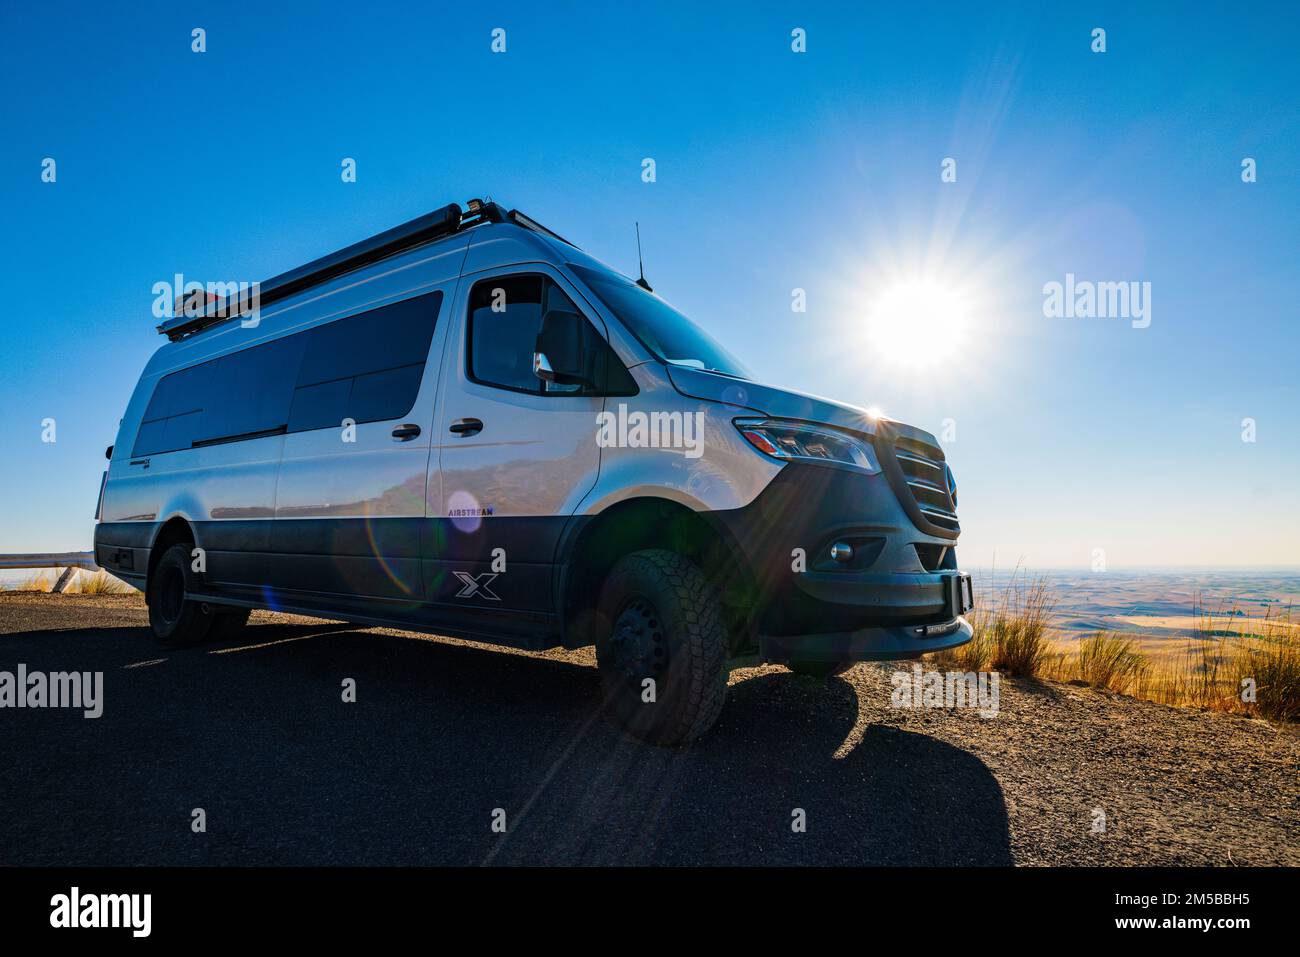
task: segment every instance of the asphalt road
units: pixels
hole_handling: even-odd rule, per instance
[[[526,655],[439,639],[326,623],[284,624],[260,614],[235,643],[162,651],[149,636],[139,599],[0,595],[0,670],[103,671],[104,714],[90,721],[74,710],[3,709],[0,718],[0,864],[842,864],[1177,863],[1220,859],[1222,835],[1159,844],[1134,813],[1128,832],[1114,826],[1108,847],[1087,829],[1089,806],[1111,795],[1117,825],[1130,815],[1114,792],[1145,788],[1121,775],[1109,785],[1076,760],[1037,774],[1034,750],[1060,752],[1044,733],[1078,738],[1071,715],[1030,719],[1031,708],[1074,709],[1101,695],[1085,690],[1020,692],[1009,720],[985,722],[971,713],[902,714],[888,709],[888,682],[880,669],[860,665],[846,680],[817,681],[771,667],[734,674],[724,715],[712,735],[688,750],[659,750],[622,735],[601,713],[598,681],[589,653]],[[1271,822],[1235,812],[1238,855],[1256,839],[1278,859],[1296,862],[1294,780],[1289,810]],[[1295,747],[1265,759],[1269,776],[1294,772]],[[195,807],[206,813],[206,833],[190,829]],[[357,702],[342,701],[342,683],[355,679]],[[806,813],[807,831],[791,830],[796,807]],[[506,833],[492,831],[495,809],[505,811]],[[1006,790],[1019,814],[1013,843]],[[1178,803],[1157,813],[1178,816]]]

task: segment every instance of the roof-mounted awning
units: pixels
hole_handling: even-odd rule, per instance
[[[370,264],[405,250],[483,222],[504,222],[508,214],[497,203],[469,200],[467,213],[454,203],[262,282],[259,289],[259,308],[288,297],[327,280]],[[207,297],[198,315],[177,315],[157,326],[157,331],[173,342],[235,317],[231,307],[239,305],[230,299]]]

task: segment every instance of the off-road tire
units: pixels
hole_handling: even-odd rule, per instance
[[[606,576],[598,601],[597,659],[606,699],[622,727],[637,737],[659,745],[675,745],[697,740],[713,726],[724,704],[727,686],[727,632],[718,596],[698,567],[684,557],[664,549],[638,551],[621,558]],[[644,701],[646,677],[654,680],[654,701]]]
[[[199,643],[207,636],[213,616],[202,611],[201,602],[184,598],[186,592],[195,590],[196,580],[190,568],[192,545],[188,543],[176,543],[167,549],[154,567],[148,587],[148,606],[150,626],[157,641],[165,647],[186,647]]]

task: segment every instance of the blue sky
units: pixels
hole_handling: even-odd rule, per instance
[[[3,145],[0,149],[0,197],[4,349],[0,380],[0,552],[89,548],[102,459],[139,371],[157,345],[150,287],[178,271],[199,279],[262,279],[441,205],[485,194],[523,210],[622,271],[635,271],[634,221],[640,220],[649,278],[663,295],[707,327],[766,381],[878,408],[937,433],[956,430],[945,444],[961,488],[964,565],[1086,566],[1100,547],[1109,565],[1294,565],[1300,528],[1300,387],[1297,383],[1300,228],[1298,20],[1291,4],[1128,10],[1128,4],[1018,4],[994,13],[947,4],[833,4],[467,5],[367,4],[6,5],[0,12]],[[870,318],[881,296],[919,276],[958,299],[963,313],[947,360],[919,370],[882,345]],[[1151,325],[1044,317],[1042,286],[1069,273],[1086,280],[1151,282]],[[207,53],[190,52],[192,28],[207,29]],[[57,160],[57,183],[41,182],[42,158]],[[342,158],[357,160],[357,183],[341,182]],[[1242,158],[1256,159],[1258,182],[1241,182]],[[43,418],[57,420],[57,443],[41,443]],[[793,28],[807,30],[807,53],[791,51]],[[1093,27],[1106,29],[1106,53],[1091,52]],[[489,49],[495,27],[506,29],[506,54]],[[939,179],[944,158],[957,160],[956,182]],[[792,289],[806,290],[807,312],[792,312]],[[642,158],[656,160],[656,182],[642,182]],[[1255,419],[1258,440],[1242,442],[1242,419]]]

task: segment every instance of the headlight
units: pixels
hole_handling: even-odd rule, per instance
[[[874,449],[868,441],[833,428],[773,419],[736,419],[735,425],[750,444],[759,451],[774,458],[790,461],[805,461],[843,466],[873,474],[880,472]]]

